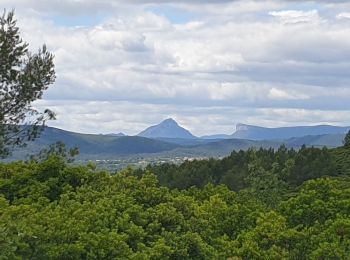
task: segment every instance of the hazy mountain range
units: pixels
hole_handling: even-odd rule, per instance
[[[327,125],[305,126],[270,128],[256,126],[244,124],[236,124],[236,130],[231,135],[221,134],[210,135],[198,137],[202,139],[238,139],[261,140],[282,140],[297,137],[301,137],[311,135],[346,134],[350,129],[350,127],[343,127]],[[191,133],[186,129],[178,125],[178,124],[173,118],[169,118],[156,125],[149,127],[137,135],[140,136],[150,138],[193,139],[199,138]]]
[[[23,159],[29,154],[33,154],[46,147],[50,144],[59,141],[63,141],[69,147],[77,146],[80,150],[80,158],[100,159],[140,155],[173,156],[224,156],[228,154],[233,150],[246,149],[253,147],[276,148],[283,144],[289,147],[298,148],[304,144],[308,146],[321,146],[334,147],[341,146],[345,135],[350,129],[350,127],[341,127],[325,125],[275,128],[267,128],[240,124],[236,126],[236,131],[231,135],[216,135],[200,137],[196,137],[183,127],[179,126],[175,120],[171,119],[167,119],[157,125],[152,126],[146,129],[135,136],[126,136],[122,133],[102,135],[76,133],[55,128],[50,127],[46,127],[40,138],[34,142],[29,144],[26,148],[17,149],[14,153],[12,159]]]

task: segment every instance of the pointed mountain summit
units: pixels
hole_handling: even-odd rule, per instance
[[[138,136],[140,136],[150,138],[172,138],[187,139],[191,139],[196,138],[196,137],[183,127],[179,126],[177,122],[171,118],[170,118],[161,122],[160,124],[149,127],[143,131],[138,134]]]

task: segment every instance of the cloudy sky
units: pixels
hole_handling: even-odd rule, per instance
[[[47,90],[43,99],[35,105],[41,108],[49,107],[57,113],[57,120],[49,123],[49,125],[69,130],[90,133],[108,133],[121,131],[130,134],[135,134],[147,127],[169,117],[173,118],[197,135],[216,133],[232,133],[237,122],[272,127],[282,126],[323,124],[350,125],[350,1],[340,1],[244,0],[240,1],[218,0],[8,0],[0,0],[0,6],[9,10],[14,8],[22,36],[34,52],[45,42],[50,51],[54,53],[57,76],[56,83]]]

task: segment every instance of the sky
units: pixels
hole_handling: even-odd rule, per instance
[[[50,121],[48,125],[72,131],[87,133],[115,133],[122,132],[132,135],[167,118],[172,118],[196,135],[224,133],[229,134],[235,132],[235,124],[241,123],[272,127],[326,124],[349,126],[350,119],[350,1],[236,0],[81,0],[0,0],[0,6],[9,10],[14,8],[22,38],[29,43],[32,52],[36,52],[44,43],[55,56],[56,82],[46,90],[43,99],[33,104],[40,109],[51,108],[57,115],[57,120]]]

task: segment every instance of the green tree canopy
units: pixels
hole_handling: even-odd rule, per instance
[[[54,113],[47,109],[43,112],[39,111],[32,106],[32,102],[42,97],[43,91],[47,89],[49,85],[53,83],[55,79],[55,74],[52,54],[48,52],[45,45],[34,54],[30,53],[28,49],[28,44],[24,42],[20,36],[19,29],[14,18],[14,11],[6,12],[0,18],[0,156],[3,157],[10,153],[11,147],[24,145],[28,141],[35,139],[40,132],[46,120],[54,118]]]
[[[276,164],[271,172],[264,171],[255,165],[250,166],[250,175],[247,180],[253,184],[252,189],[235,192],[222,185],[207,184],[203,187],[193,187],[186,189],[169,189],[160,185],[155,175],[148,171],[137,177],[133,174],[133,169],[129,168],[113,175],[89,166],[69,164],[58,154],[54,154],[45,161],[15,162],[6,164],[0,162],[0,259],[179,259],[349,259],[350,245],[350,177],[316,178],[305,182],[285,196],[281,196],[277,201],[264,198],[266,189],[256,190],[264,186],[258,184],[259,179],[269,186],[273,194],[280,195],[278,188],[280,181],[276,182]],[[267,205],[272,202],[273,209]],[[272,178],[271,182],[263,178]]]
[[[350,147],[350,130],[346,135],[344,139],[344,146],[346,147]]]

